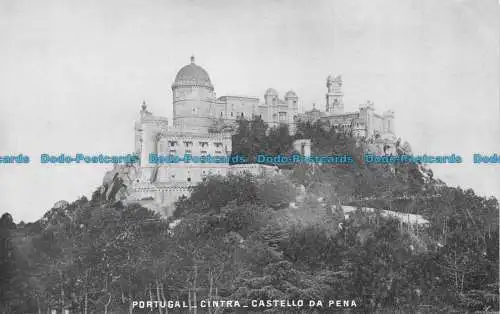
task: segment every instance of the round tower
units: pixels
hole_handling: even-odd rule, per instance
[[[208,128],[211,123],[211,109],[215,101],[215,97],[214,88],[207,72],[201,67],[195,64],[195,58],[192,56],[189,64],[181,68],[177,74],[174,82],[172,86],[173,98],[173,122],[175,127],[186,129]]]

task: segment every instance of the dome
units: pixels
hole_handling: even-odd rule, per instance
[[[173,85],[172,86],[173,88],[183,86],[198,86],[207,87],[213,90],[213,86],[211,82],[208,74],[206,70],[199,66],[195,64],[195,59],[193,55],[191,58],[191,63],[181,68],[177,74]]]
[[[272,88],[268,88],[265,93],[266,97],[267,95],[278,96],[278,92],[274,89]]]
[[[285,99],[288,98],[297,98],[297,97],[296,93],[292,90],[288,91],[285,95]]]

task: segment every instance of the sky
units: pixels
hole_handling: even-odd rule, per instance
[[[134,140],[133,125],[139,114],[141,100],[146,100],[150,111],[157,115],[171,117],[172,109],[171,85],[177,72],[195,54],[197,63],[208,71],[218,96],[232,94],[263,97],[265,90],[272,86],[282,95],[291,88],[299,95],[300,109],[324,108],[327,75],[343,74],[345,111],[355,111],[361,103],[372,100],[378,112],[393,108],[396,114],[395,127],[398,136],[410,143],[415,153],[440,154],[461,154],[464,164],[433,166],[434,173],[450,185],[474,189],[479,195],[500,197],[500,165],[472,165],[472,153],[500,154],[500,113],[499,108],[500,62],[500,13],[498,0],[317,0],[312,1],[234,0],[189,1],[121,0],[46,0],[42,1],[2,0],[0,4],[0,155],[23,154],[32,157],[32,163],[22,165],[0,164],[0,212],[10,212],[15,221],[36,221],[59,200],[73,201],[83,195],[89,196],[102,182],[103,175],[110,165],[40,165],[40,153],[124,154],[133,151]]]

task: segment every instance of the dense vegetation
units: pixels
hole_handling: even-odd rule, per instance
[[[437,185],[425,180],[414,167],[365,166],[358,160],[350,167],[300,167],[281,175],[266,179],[247,176],[212,177],[196,186],[190,197],[179,200],[173,217],[167,221],[147,209],[108,202],[96,191],[91,200],[82,198],[70,204],[53,208],[35,223],[15,225],[7,213],[0,220],[1,249],[0,254],[0,313],[46,313],[48,308],[68,308],[77,313],[129,313],[131,300],[181,300],[220,299],[244,301],[254,299],[325,300],[352,299],[356,301],[357,308],[337,308],[347,312],[411,313],[462,312],[481,310],[498,311],[498,219],[499,207],[497,199],[478,197],[473,191]],[[347,134],[323,128],[319,125],[304,124],[299,129],[298,137],[311,137],[316,154],[361,154],[364,148]],[[361,197],[372,197],[361,204],[424,215],[431,222],[428,228],[413,228],[374,213],[355,212],[346,220],[338,204],[354,203]],[[282,129],[266,133],[264,124],[258,133],[256,128],[240,128],[234,151],[249,156],[258,151],[270,152]],[[290,152],[292,139],[287,137],[275,154]],[[409,190],[414,197],[407,200],[395,197]],[[262,308],[257,311],[282,312],[280,308]],[[318,312],[332,309],[316,308]]]

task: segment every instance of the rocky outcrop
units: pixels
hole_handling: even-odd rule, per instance
[[[108,201],[121,201],[126,199],[129,194],[128,188],[132,185],[133,181],[137,176],[138,171],[135,165],[115,165],[113,169],[105,174],[102,185],[100,188],[100,193],[101,197]]]
[[[64,210],[69,206],[69,202],[68,202],[64,200],[61,200],[57,202],[53,205],[53,207],[51,208],[56,209],[60,209]]]

